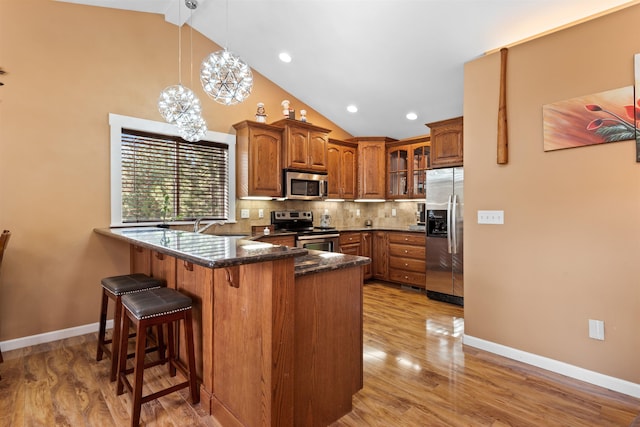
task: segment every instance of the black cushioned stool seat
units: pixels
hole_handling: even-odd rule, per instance
[[[108,277],[101,280],[102,288],[102,296],[96,361],[102,360],[103,354],[107,354],[111,360],[110,380],[115,382],[117,371],[118,362],[117,358],[119,353],[118,348],[120,342],[122,310],[121,297],[126,294],[137,293],[166,286],[166,282],[161,279],[153,278],[147,275],[139,273]],[[105,339],[108,303],[110,298],[115,304],[113,335],[111,339]],[[163,338],[159,335],[157,349],[159,353],[159,357],[164,359],[164,344],[160,342]],[[107,346],[111,343],[111,349]],[[127,329],[127,336],[129,337]]]
[[[164,287],[143,292],[124,295],[121,300],[124,310],[122,324],[123,330],[128,330],[130,324],[134,324],[136,331],[136,345],[133,369],[127,369],[127,361],[126,352],[127,338],[122,334],[121,339],[118,372],[117,394],[122,395],[125,385],[132,394],[132,426],[138,426],[141,412],[141,404],[186,387],[190,388],[191,399],[194,404],[198,403],[200,398],[196,385],[196,374],[192,318],[192,302],[191,298],[175,290]],[[187,380],[146,396],[142,396],[143,378],[144,369],[158,363],[151,363],[145,364],[145,344],[147,328],[157,326],[159,335],[163,333],[162,326],[167,323],[169,375],[174,377],[178,368],[185,376]],[[186,368],[178,361],[174,328],[181,319],[183,322],[186,342],[187,364]],[[127,375],[133,372],[134,376],[132,385],[128,380]]]

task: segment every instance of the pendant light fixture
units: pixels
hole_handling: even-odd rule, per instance
[[[212,53],[204,59],[201,65],[200,79],[204,90],[209,96],[217,102],[224,105],[234,105],[242,102],[250,95],[253,84],[253,76],[250,68],[241,58],[229,51],[226,48]],[[226,5],[226,31],[228,36],[229,8],[227,0]]]
[[[192,90],[182,85],[181,74],[181,29],[180,8],[179,6],[178,17],[178,77],[179,83],[165,88],[161,93],[158,100],[158,104],[159,112],[168,123],[176,125],[179,133],[182,138],[188,141],[193,142],[199,141],[205,135],[207,130],[206,123],[201,114],[201,106],[199,100]],[[191,11],[197,8],[197,0],[185,0],[185,5]],[[190,19],[190,28],[192,24]]]

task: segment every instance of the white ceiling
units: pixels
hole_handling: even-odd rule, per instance
[[[607,0],[198,0],[199,5],[192,15],[193,28],[221,46],[237,54],[254,69],[355,136],[387,136],[399,139],[429,133],[425,123],[462,115],[464,63],[499,48],[622,5],[635,4],[639,1]],[[62,0],[68,2],[162,14],[168,22],[178,24],[178,4],[182,23],[190,17],[183,0]],[[277,58],[282,50],[294,57],[291,63],[285,64]],[[270,121],[276,120],[276,106],[266,106]],[[348,104],[354,104],[360,109],[356,114],[345,111]],[[414,122],[404,118],[407,112],[415,112],[418,117]],[[262,100],[250,98],[244,102],[256,103]]]

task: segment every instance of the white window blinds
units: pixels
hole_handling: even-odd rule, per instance
[[[152,133],[123,128],[121,135],[121,183],[122,223],[132,223],[162,221],[191,221],[199,217],[215,220],[229,220],[229,148],[226,144],[206,141],[188,142],[179,137]]]

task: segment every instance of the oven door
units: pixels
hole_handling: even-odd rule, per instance
[[[296,246],[300,248],[304,248],[310,250],[317,250],[329,252],[337,252],[338,248],[339,234],[335,234],[319,235],[298,235],[297,238]]]

